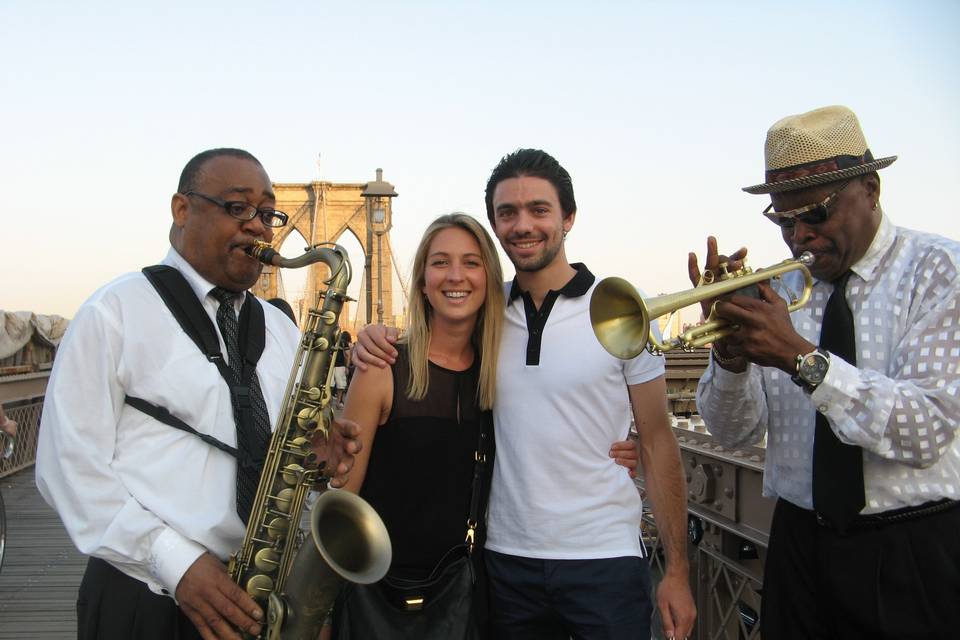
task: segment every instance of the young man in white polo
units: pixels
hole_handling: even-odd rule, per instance
[[[596,279],[584,265],[568,263],[563,240],[574,224],[576,207],[570,176],[554,158],[540,150],[522,149],[504,157],[491,174],[486,190],[487,217],[517,272],[509,288],[504,334],[499,351],[494,415],[497,449],[488,515],[487,566],[490,579],[493,637],[508,639],[649,638],[652,609],[649,572],[640,545],[641,500],[630,477],[611,460],[610,443],[626,439],[632,403],[647,494],[651,500],[666,553],[668,567],[656,593],[666,638],[686,638],[696,615],[687,577],[685,484],[677,444],[668,423],[662,360],[646,353],[630,361],[615,359],[602,348],[591,329],[588,306]],[[386,340],[374,344],[370,335],[362,331],[357,358],[393,352]]]

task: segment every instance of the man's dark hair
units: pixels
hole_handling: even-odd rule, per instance
[[[519,149],[502,158],[493,171],[486,186],[485,199],[488,219],[492,227],[494,226],[493,195],[497,185],[507,179],[524,176],[543,178],[550,182],[556,189],[564,219],[577,211],[571,177],[555,158],[544,151],[537,149]]]
[[[229,156],[253,161],[262,167],[262,165],[258,159],[248,152],[244,150],[235,148],[217,148],[204,151],[193,157],[184,167],[181,174],[178,186],[178,193],[184,193],[196,189],[203,166],[208,161],[221,156]]]

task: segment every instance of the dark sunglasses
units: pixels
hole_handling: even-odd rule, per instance
[[[830,215],[830,208],[843,189],[853,181],[849,180],[820,202],[784,212],[774,212],[772,203],[764,209],[763,215],[780,227],[789,229],[794,227],[797,220],[807,225],[818,225],[826,221]]]

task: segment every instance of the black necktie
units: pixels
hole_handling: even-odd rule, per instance
[[[863,469],[863,453],[860,447],[843,443],[837,437],[831,428],[826,417],[818,412],[816,416],[816,424],[813,459],[813,502],[815,510],[827,518],[841,531],[845,530],[865,504]],[[845,287],[852,272],[848,271],[834,282],[834,290],[825,307],[820,339],[820,347],[830,352],[833,358],[840,358],[856,366],[856,350],[853,315],[845,299]]]
[[[249,408],[241,407],[237,393],[231,393],[234,414],[237,426],[237,448],[249,458],[262,460],[268,446],[271,434],[269,416],[255,371],[249,371]],[[220,302],[216,317],[218,325],[227,348],[228,363],[238,386],[243,383],[243,361],[239,348],[239,328],[233,301],[242,294],[215,287],[211,292],[212,296]],[[238,461],[236,485],[237,493],[237,512],[243,522],[247,522],[256,493],[260,477],[261,469],[251,465],[245,466]],[[252,420],[245,420],[240,417],[243,410],[247,411]]]

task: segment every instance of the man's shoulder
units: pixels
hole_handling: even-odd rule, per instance
[[[920,271],[934,269],[949,279],[955,278],[960,270],[960,241],[951,239],[938,234],[897,226],[895,244],[896,249],[895,260],[906,260],[916,265],[915,270]]]
[[[284,343],[295,345],[300,341],[300,331],[296,324],[282,311],[276,307],[262,299],[253,296],[263,309],[266,330],[276,335]]]
[[[92,293],[83,304],[81,308],[88,306],[123,306],[142,302],[146,294],[153,290],[147,279],[141,271],[125,273],[104,284]]]
[[[123,274],[98,288],[80,305],[69,324],[62,345],[72,345],[76,335],[99,336],[105,333],[116,335],[123,333],[123,327],[132,315],[142,319],[153,314],[152,302],[159,301],[159,297],[152,293],[152,288],[142,273],[132,272]]]

